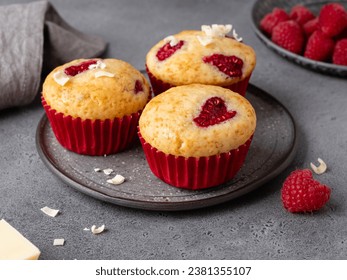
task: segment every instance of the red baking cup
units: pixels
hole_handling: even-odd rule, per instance
[[[136,138],[136,134],[140,112],[134,113],[132,115],[121,118],[102,120],[83,120],[80,118],[74,118],[70,116],[66,116],[62,113],[60,113],[50,107],[46,102],[42,96],[41,98],[44,109],[51,125],[53,131],[58,141],[63,147],[76,153],[94,156],[113,154],[124,150],[132,144]]]
[[[194,190],[198,190],[220,185],[221,184],[226,182],[234,177],[240,169],[244,162],[252,140],[252,136],[247,142],[236,149],[234,149],[229,152],[220,154],[215,156],[203,157],[192,157],[186,158],[182,156],[175,156],[170,154],[166,154],[153,147],[143,139],[140,132],[138,132],[139,137],[148,163],[151,170],[158,178],[171,185],[180,188]]]
[[[146,64],[146,71],[148,75],[150,82],[151,82],[152,90],[155,96],[167,90],[172,87],[174,87],[174,85],[167,83],[163,82],[162,80],[158,79],[151,73]],[[240,81],[234,84],[227,86],[223,86],[223,87],[231,90],[238,93],[243,96],[245,96],[251,75]]]

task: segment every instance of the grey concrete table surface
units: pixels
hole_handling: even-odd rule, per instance
[[[26,107],[0,111],[0,168],[1,172],[0,189],[0,218],[6,219],[42,250],[41,259],[347,259],[347,211],[346,202],[347,194],[345,165],[347,145],[347,129],[345,123],[347,116],[346,79],[332,77],[309,71],[283,59],[264,46],[256,37],[252,29],[250,12],[254,1],[201,0],[197,1],[121,0],[92,0],[82,1],[52,0],[53,4],[65,20],[80,31],[100,35],[110,43],[106,57],[114,57],[127,61],[140,69],[144,68],[145,55],[152,45],[162,38],[185,29],[199,29],[202,24],[231,23],[248,44],[254,47],[258,57],[256,69],[251,79],[252,83],[270,93],[286,106],[295,118],[300,132],[298,153],[291,165],[277,177],[252,193],[224,204],[198,210],[179,212],[162,212],[137,210],[105,203],[83,194],[66,185],[50,172],[41,160],[35,148],[35,131],[44,111],[38,101]],[[328,171],[318,179],[332,187],[332,194],[327,206],[317,213],[294,215],[284,210],[280,198],[280,189],[285,177],[295,168],[308,168],[311,161],[315,162],[319,156],[328,163]],[[84,232],[83,228],[94,224],[105,224],[108,230],[97,236]],[[39,209],[45,205],[60,210],[61,214],[54,218],[47,217]],[[53,238],[65,238],[65,246],[53,247]],[[9,4],[13,1],[0,0],[0,4]]]

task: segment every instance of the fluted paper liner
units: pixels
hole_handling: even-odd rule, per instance
[[[252,137],[244,144],[239,147],[228,152],[213,156],[205,157],[191,157],[175,156],[170,154],[166,154],[160,151],[146,142],[138,130],[138,134],[149,166],[154,175],[168,184],[180,188],[196,190],[217,186],[230,180],[235,176],[242,166],[244,162],[252,140]]]
[[[164,82],[161,80],[155,77],[150,71],[146,64],[146,71],[150,80],[152,88],[154,95],[157,95],[167,90],[172,87],[174,87],[174,85]],[[243,96],[245,96],[251,75],[238,82],[228,86],[223,86],[223,87],[231,90],[238,93]]]
[[[53,131],[58,141],[63,147],[76,153],[94,156],[113,154],[127,149],[135,140],[140,112],[134,113],[132,115],[121,118],[102,120],[83,120],[80,118],[74,118],[58,112],[50,107],[46,102],[42,96],[41,98],[44,109],[51,125]]]

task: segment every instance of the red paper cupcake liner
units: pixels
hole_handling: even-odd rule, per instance
[[[180,188],[195,190],[199,190],[220,185],[228,181],[234,177],[243,165],[251,143],[252,137],[239,147],[228,152],[214,156],[204,157],[192,157],[186,158],[182,156],[176,156],[164,153],[155,148],[145,141],[141,135],[140,130],[138,133],[143,149],[149,166],[154,175],[168,184]]]
[[[152,90],[155,96],[167,90],[172,87],[174,87],[174,85],[167,83],[166,83],[161,80],[157,78],[151,73],[146,64],[146,71],[148,75],[150,82],[151,82]],[[223,86],[223,87],[231,90],[238,93],[243,96],[245,96],[251,75],[250,75],[243,80],[231,85],[227,86]]]
[[[54,133],[59,143],[67,149],[76,153],[94,156],[107,155],[116,153],[125,150],[133,143],[136,138],[138,122],[140,116],[140,112],[134,113],[132,115],[119,118],[103,120],[83,120],[80,118],[74,118],[58,112],[50,107],[46,102],[42,95],[41,101]]]

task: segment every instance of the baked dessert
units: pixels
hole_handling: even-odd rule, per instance
[[[90,155],[104,155],[115,153],[126,149],[133,141],[136,136],[136,129],[140,114],[150,97],[150,89],[149,84],[143,75],[127,62],[115,59],[96,59],[78,59],[58,67],[51,72],[44,81],[42,93],[42,102],[55,135],[62,146],[76,153]]]
[[[256,126],[256,115],[254,109],[247,99],[228,89],[216,86],[196,84],[173,87],[152,99],[146,106],[139,120],[139,136],[150,168],[155,175],[167,183],[174,186],[194,190],[203,189],[221,184],[234,177],[243,164],[251,142]]]
[[[151,48],[146,57],[146,69],[149,76],[154,94],[156,95],[168,89],[173,86],[186,85],[196,83],[221,86],[232,90],[239,93],[244,96],[245,95],[248,83],[256,64],[256,55],[253,49],[242,42],[231,25],[213,25],[211,26],[203,25],[200,31],[189,30],[183,31],[175,35],[166,37]],[[232,36],[226,35],[233,30]]]

